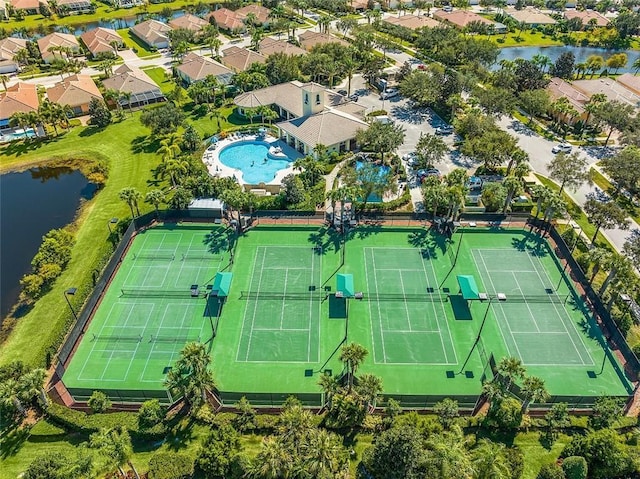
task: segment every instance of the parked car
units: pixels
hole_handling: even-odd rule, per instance
[[[350,101],[358,102],[359,96],[358,94],[354,93],[348,97]]]
[[[445,12],[449,13],[453,11],[453,7],[450,5],[446,5],[441,9]]]
[[[338,90],[337,92],[338,94],[343,96],[347,96],[348,93],[347,90]]]
[[[453,133],[454,132],[454,128],[452,126],[448,125],[443,125],[445,126],[437,127],[435,130],[435,134],[438,135],[449,135]]]
[[[383,91],[380,96],[380,99],[383,100],[389,99],[399,95],[399,91],[396,89],[391,88]]]
[[[552,148],[552,153],[556,154],[561,152],[566,153],[570,153],[572,150],[572,145],[571,145],[567,143],[562,143],[557,145]]]

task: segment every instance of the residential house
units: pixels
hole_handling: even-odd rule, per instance
[[[100,54],[116,54],[117,49],[124,47],[124,42],[121,36],[113,29],[99,27],[87,31],[80,35],[80,38],[87,48],[94,58]],[[115,43],[116,48],[113,47]]]
[[[90,0],[57,0],[56,7],[57,11],[62,14],[70,14],[87,13],[95,10]]]
[[[108,90],[114,90],[121,94],[118,101],[123,108],[133,108],[142,107],[149,104],[165,101],[165,97],[156,83],[143,71],[137,68],[124,64],[115,70],[113,75],[103,81],[104,88]]]
[[[348,0],[347,3],[348,6],[355,11],[360,12],[367,10],[369,7],[370,0]],[[370,2],[373,3],[375,2]]]
[[[465,29],[471,24],[477,23],[485,25],[490,28],[492,28],[494,33],[504,33],[507,31],[507,27],[500,23],[492,21],[473,12],[468,10],[455,10],[450,12],[446,12],[443,10],[436,10],[433,14],[433,18],[440,21],[448,23],[459,29]]]
[[[10,4],[14,12],[19,12],[25,15],[34,15],[39,13],[39,9],[42,2],[39,0],[9,0],[9,4]]]
[[[188,53],[184,58],[181,64],[176,67],[176,74],[188,85],[203,80],[209,76],[214,76],[222,85],[229,85],[234,74],[233,71],[221,64],[207,57],[201,56],[194,53]]]
[[[160,49],[168,48],[170,43],[168,33],[172,28],[166,24],[156,20],[150,19],[135,25],[130,28],[130,32],[149,47]]]
[[[246,32],[246,26],[243,18],[239,17],[234,11],[226,8],[221,8],[209,13],[205,18],[210,22],[212,18],[214,23],[219,29],[235,34],[240,34]]]
[[[341,152],[356,149],[356,132],[369,126],[362,118],[363,107],[356,106],[356,111],[351,108],[341,108],[346,105],[342,96],[316,83],[304,83],[293,81],[243,93],[233,100],[240,114],[245,114],[246,109],[269,106],[275,110],[283,121],[277,123],[280,138],[303,154],[315,155],[314,149],[317,144],[327,145],[329,151]]]
[[[246,21],[246,18],[250,15],[254,15],[256,24],[263,27],[267,27],[270,22],[270,16],[271,10],[258,4],[250,4],[236,10],[235,13],[241,18]]]
[[[37,40],[38,47],[44,62],[49,63],[53,62],[55,59],[66,58],[69,56],[68,51],[73,55],[80,53],[80,46],[75,36],[70,34],[54,32]]]
[[[298,36],[300,43],[303,48],[308,51],[312,50],[316,45],[331,43],[338,43],[344,46],[349,46],[349,43],[344,40],[329,34],[323,33],[314,32],[309,29]]]
[[[143,5],[147,3],[146,0],[111,0],[112,1],[110,3],[114,6],[118,8],[134,8],[132,7]]]
[[[267,56],[277,53],[283,53],[287,55],[306,55],[307,51],[289,42],[268,37],[264,37],[259,43],[258,50],[262,55]]]
[[[505,10],[505,13],[519,23],[523,23],[529,26],[533,27],[549,25],[553,25],[557,23],[555,19],[535,8],[531,7],[528,7],[521,10],[518,10],[514,8],[509,8]]]
[[[574,9],[568,9],[564,12],[564,16],[568,21],[576,18],[580,20],[584,28],[593,25],[597,27],[603,27],[607,26],[611,22],[605,16],[593,10],[585,10],[581,11]]]
[[[409,29],[414,31],[421,28],[434,28],[442,25],[438,21],[424,15],[420,16],[409,14],[399,16],[391,15],[384,18],[382,22],[392,25]]]
[[[0,94],[0,129],[8,128],[10,119],[13,114],[20,112],[26,113],[38,110],[39,100],[36,85],[22,82],[17,83],[8,87],[4,94]]]
[[[50,101],[63,105],[69,105],[76,116],[83,115],[88,113],[90,101],[95,98],[103,100],[103,98],[92,78],[88,75],[77,74],[66,78],[47,90],[47,96]]]
[[[236,72],[246,71],[254,63],[266,63],[266,56],[248,49],[235,46],[232,46],[222,51],[222,63],[231,69]]]
[[[569,102],[578,113],[578,114],[572,121],[585,120],[587,116],[585,105],[589,101],[589,96],[575,87],[571,84],[560,78],[555,77],[550,80],[547,90],[552,101],[558,100],[563,97],[567,98]]]
[[[611,78],[606,77],[597,79],[587,80],[579,80],[573,81],[573,86],[589,97],[596,93],[600,93],[605,95],[609,101],[616,101],[633,106],[631,107],[637,108],[640,104],[640,96],[624,86],[624,85]]]
[[[15,55],[21,50],[26,48],[27,44],[27,40],[19,38],[9,37],[0,40],[0,74],[13,73],[17,72],[19,70],[19,66],[18,62],[14,60]]]
[[[169,26],[173,29],[183,29],[188,30],[197,34],[200,33],[203,28],[209,24],[206,20],[191,14],[187,13],[170,21]]]
[[[637,76],[630,73],[626,73],[617,77],[615,80],[629,90],[636,94],[640,95],[640,77]]]
[[[6,0],[0,0],[0,20],[3,19],[8,19],[9,17],[7,5],[10,3]]]

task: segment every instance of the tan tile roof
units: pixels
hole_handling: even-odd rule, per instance
[[[0,119],[7,119],[17,112],[28,112],[38,110],[39,102],[36,84],[30,84],[19,82],[7,88],[8,89],[0,98]]]
[[[120,35],[114,29],[99,27],[88,31],[87,31],[79,36],[88,49],[93,55],[97,55],[98,53],[113,52],[114,50],[110,43],[115,42],[122,46],[124,42]]]
[[[193,32],[199,32],[205,26],[209,24],[206,20],[191,14],[187,13],[170,21],[169,24],[173,29],[184,29],[189,30]]]
[[[256,18],[259,23],[264,24],[268,23],[269,19],[270,9],[257,4],[251,4],[238,9],[234,12],[241,18],[246,18],[249,14],[253,14]]]
[[[455,10],[451,12],[446,12],[442,10],[436,10],[433,15],[435,19],[448,22],[460,28],[463,28],[473,22],[478,22],[489,25],[494,25],[497,24],[471,11],[465,10]]]
[[[320,144],[329,146],[343,142],[349,141],[355,137],[358,130],[366,129],[368,124],[349,115],[335,110],[326,110],[317,114],[285,121],[277,124],[280,129],[292,135],[309,146],[313,146]]]
[[[389,24],[404,27],[412,30],[416,30],[420,28],[433,28],[441,25],[438,21],[426,16],[419,16],[406,14],[399,17],[395,16],[389,16],[383,19],[383,21]]]
[[[57,3],[58,6],[69,5],[77,6],[78,5],[82,5],[83,7],[87,7],[87,8],[91,6],[91,4],[90,0],[58,0]]]
[[[577,80],[573,82],[573,86],[590,97],[592,95],[596,93],[602,93],[606,95],[609,101],[615,100],[636,107],[640,104],[640,96],[628,89],[622,84],[617,82],[611,78],[598,78],[600,79],[586,80]]]
[[[104,89],[112,89],[121,92],[127,92],[133,94],[141,94],[151,92],[157,92],[161,97],[162,95],[158,86],[145,72],[137,68],[133,68],[127,65],[123,65],[115,71],[113,76],[103,80]]]
[[[0,40],[0,59],[7,60],[12,60],[15,54],[22,49],[25,49],[27,44],[27,40],[18,38],[8,37]]]
[[[10,0],[10,3],[14,9],[19,10],[23,9],[28,10],[39,10],[40,0]]]
[[[308,51],[317,45],[321,44],[332,43],[338,43],[344,46],[349,46],[349,44],[344,40],[329,34],[315,32],[308,30],[299,35],[299,39],[302,47]]]
[[[129,30],[149,45],[155,45],[158,43],[168,42],[169,40],[167,33],[173,29],[168,25],[156,20],[151,19],[135,25]]]
[[[527,7],[527,8],[520,10],[513,8],[505,9],[506,13],[518,22],[523,22],[527,24],[541,25],[556,24],[556,20],[550,16],[532,7]]]
[[[216,77],[225,84],[229,84],[234,73],[230,69],[219,63],[209,58],[198,55],[194,53],[189,53],[184,57],[183,61],[176,69],[192,82],[203,80],[210,75]]]
[[[335,107],[344,101],[342,96],[315,83],[303,83],[296,81],[283,83],[241,94],[234,98],[234,103],[238,106],[248,108],[252,108],[260,106],[277,105],[299,118],[303,115],[302,94],[302,88],[304,87],[309,91],[325,91],[325,101],[328,107]]]
[[[262,55],[268,56],[277,53],[283,53],[289,55],[303,55],[307,54],[307,51],[286,41],[265,37],[260,42],[258,50]]]
[[[617,77],[616,81],[621,84],[625,87],[634,92],[640,94],[640,77],[637,76],[630,73],[626,73]]]
[[[334,107],[334,109],[357,117],[363,119],[365,116],[367,107],[355,102],[349,101],[338,105]]]
[[[570,20],[574,18],[579,18],[582,22],[583,26],[588,25],[591,19],[596,19],[596,26],[602,27],[608,25],[611,21],[598,12],[592,10],[588,10],[580,11],[573,9],[564,11],[564,15],[566,19]]]
[[[42,56],[45,60],[59,55],[61,54],[49,51],[53,47],[68,47],[75,51],[78,51],[80,47],[78,42],[75,36],[70,34],[55,32],[39,39],[38,38],[37,44]]]
[[[47,90],[47,96],[50,101],[64,105],[68,105],[74,107],[87,104],[94,98],[102,99],[102,96],[96,85],[90,76],[77,74],[66,78]]]
[[[589,97],[569,83],[559,78],[555,77],[550,80],[548,87],[547,85],[547,90],[552,100],[556,100],[565,96],[580,115],[585,111],[584,106],[589,99]]]
[[[234,11],[223,7],[206,15],[207,20],[213,18],[217,26],[221,29],[229,31],[243,31],[246,27],[242,17],[238,16]]]
[[[246,70],[254,63],[266,63],[266,56],[248,49],[235,46],[222,50],[223,57],[222,58],[222,63],[237,72]]]

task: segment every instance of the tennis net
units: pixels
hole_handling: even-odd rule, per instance
[[[181,261],[199,261],[216,260],[220,260],[220,255],[215,254],[211,253],[204,253],[202,254],[182,254]]]
[[[326,299],[329,293],[316,291],[294,292],[269,292],[247,291],[241,291],[240,298],[247,300],[298,300],[307,301],[311,300],[318,301]]]
[[[499,301],[494,300],[492,304],[500,303],[504,302],[505,303],[557,303],[559,304],[564,303],[569,300],[569,295],[546,294],[547,295],[508,295],[505,300]]]
[[[126,342],[141,342],[143,338],[143,334],[135,335],[128,335],[124,334],[110,335],[92,334],[92,341],[102,341],[109,342],[107,341]]]
[[[240,299],[253,300],[298,300],[307,301],[312,300],[316,301],[328,299],[330,295],[336,294],[335,292],[317,291],[293,292],[271,292],[249,291],[241,291]],[[384,294],[370,294],[364,293],[359,299],[368,299],[374,301],[396,301],[419,302],[448,302],[448,294],[392,294],[388,293]]]
[[[167,336],[151,335],[150,342],[162,343],[177,344],[183,344],[189,342],[200,342],[201,338],[199,335],[194,337],[193,335],[179,335]]]
[[[207,292],[200,290],[192,290],[188,289],[182,290],[160,290],[136,288],[121,288],[121,297],[139,298],[142,297],[153,297],[157,298],[166,297],[191,298],[204,297]]]
[[[133,260],[175,260],[175,253],[133,253]]]

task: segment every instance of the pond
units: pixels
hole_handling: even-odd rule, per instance
[[[140,22],[142,20],[148,17],[147,16],[140,15],[136,16],[130,16],[121,18],[103,19],[97,21],[84,23],[76,25],[62,26],[57,30],[68,31],[76,36],[79,36],[86,31],[99,27],[114,29],[114,30],[129,28]],[[175,10],[172,15],[172,19],[174,19],[184,15],[184,11],[180,10]],[[165,23],[165,20],[156,15],[152,15],[147,18],[153,18]]]
[[[0,263],[2,267],[2,280],[0,284],[0,318],[4,318],[16,302],[20,292],[20,278],[30,270],[30,264],[42,241],[42,236],[52,229],[63,227],[72,221],[82,199],[91,199],[96,189],[79,171],[60,167],[52,168],[46,167],[32,169],[18,173],[9,173],[0,176]]]
[[[636,72],[632,67],[633,62],[640,57],[640,51],[636,50],[609,50],[601,48],[589,47],[565,46],[550,46],[548,47],[506,47],[501,49],[498,58],[498,62],[494,67],[499,69],[499,61],[504,59],[513,61],[519,57],[530,61],[536,54],[546,55],[553,63],[563,52],[573,52],[576,63],[584,63],[590,55],[601,55],[606,61],[611,55],[618,53],[625,53],[629,56],[626,68],[619,68],[618,73],[632,72]]]

